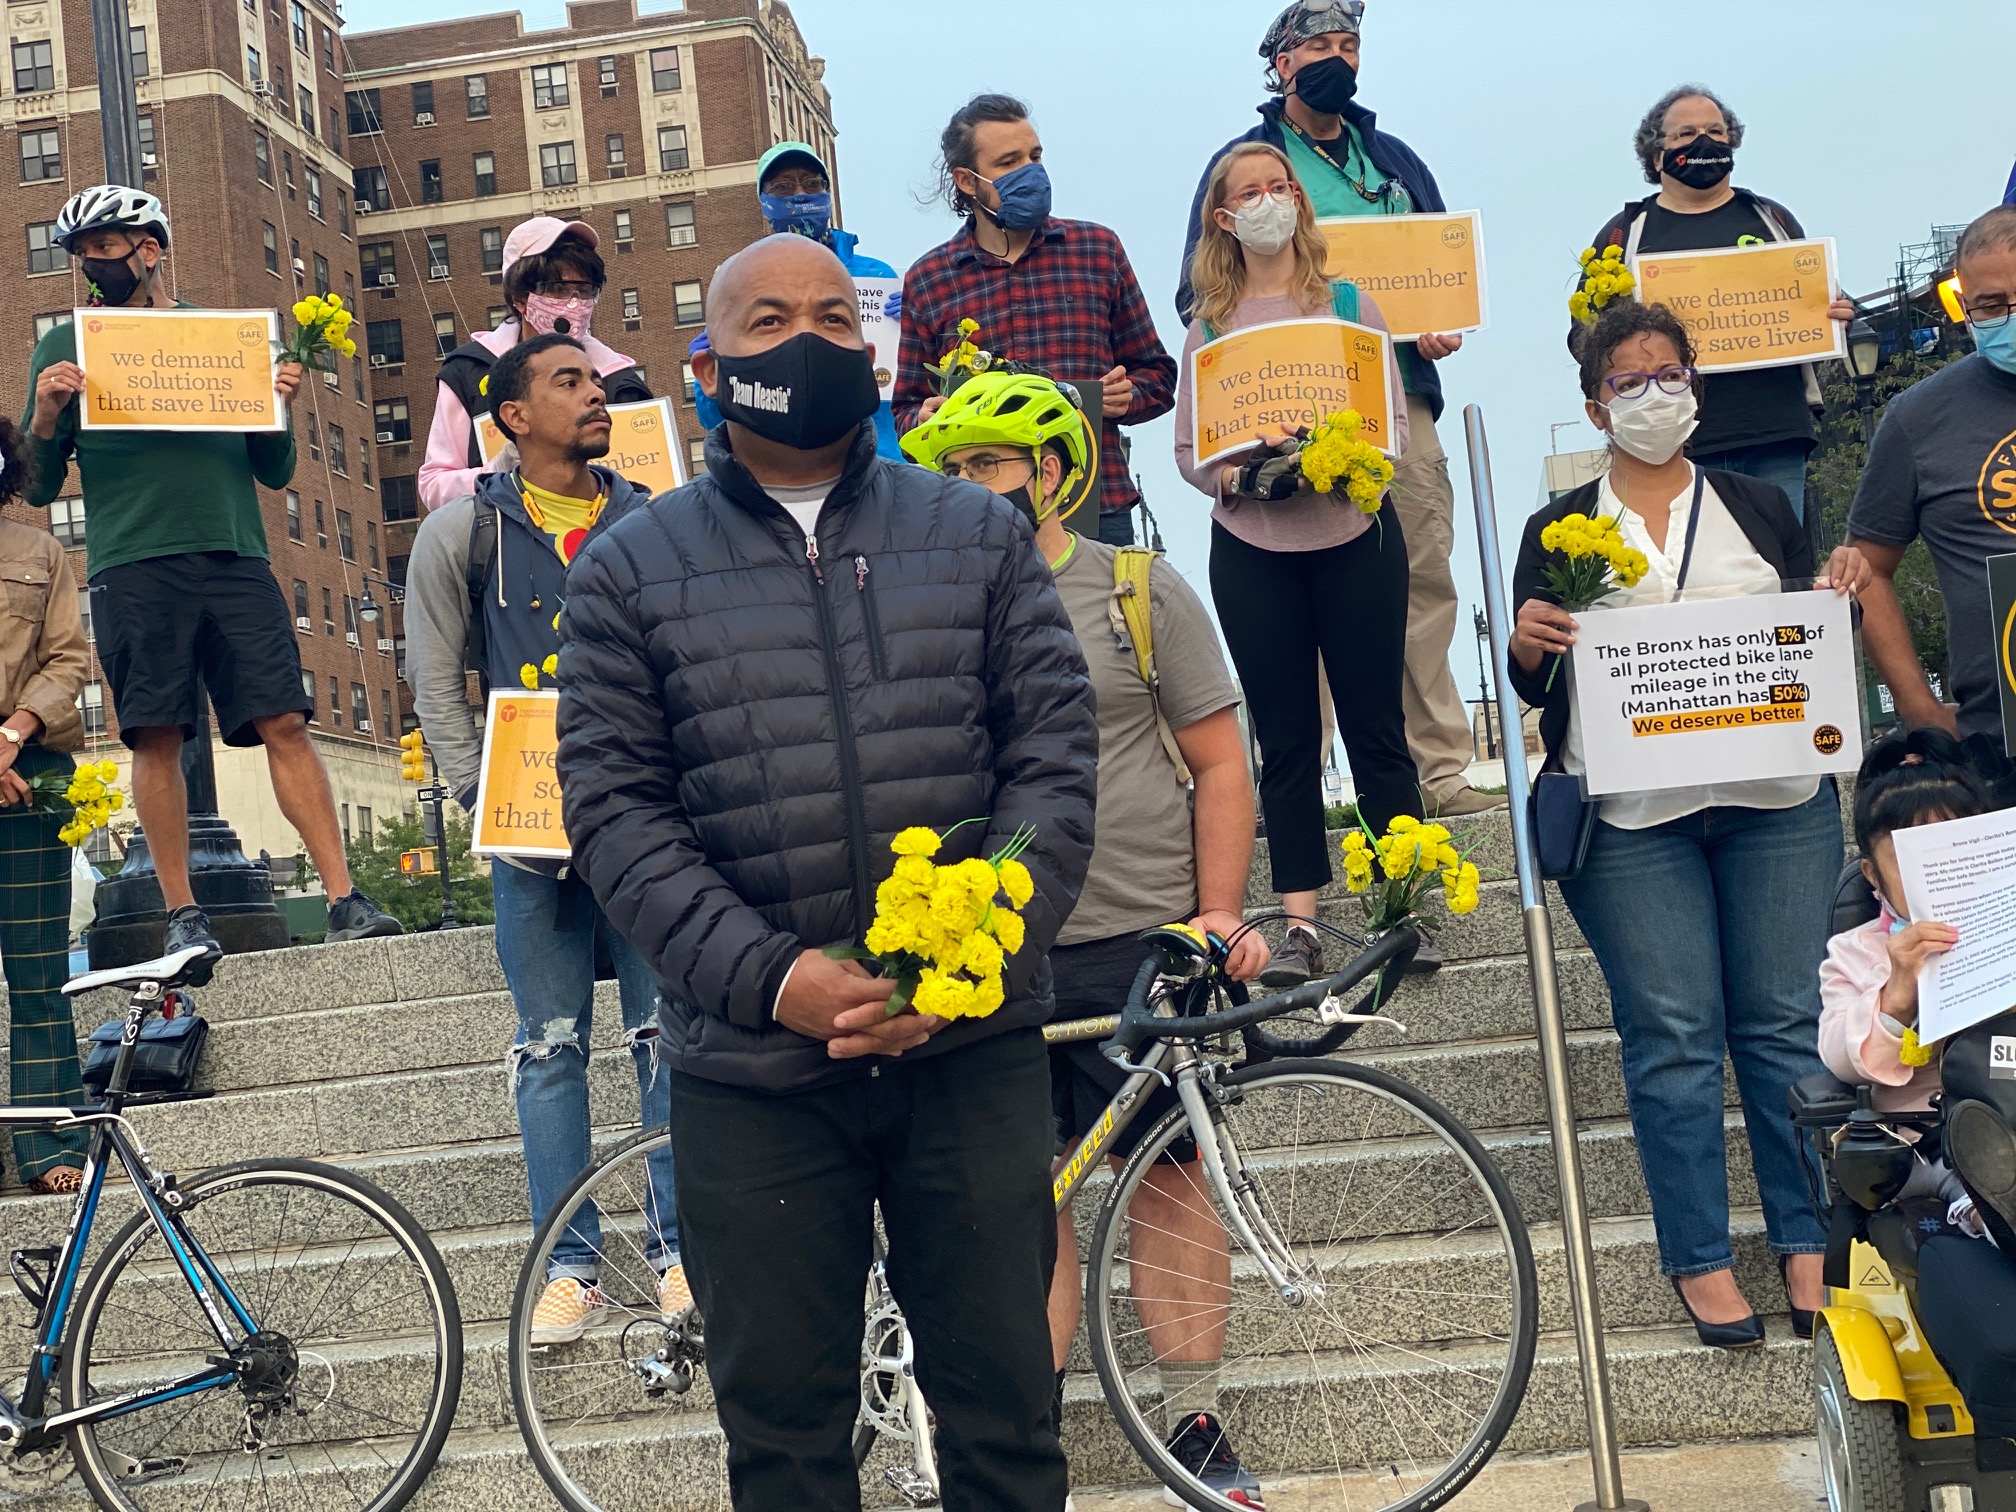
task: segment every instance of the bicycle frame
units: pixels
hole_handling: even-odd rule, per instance
[[[75,1425],[103,1421],[229,1383],[239,1376],[234,1363],[213,1363],[178,1380],[45,1417],[48,1390],[62,1354],[62,1342],[111,1161],[117,1158],[155,1229],[161,1234],[225,1353],[230,1354],[259,1330],[257,1324],[218,1268],[184,1226],[179,1211],[183,1199],[170,1174],[159,1172],[123,1117],[132,1066],[144,1021],[164,1004],[166,992],[162,983],[148,982],[137,987],[125,1018],[120,1046],[103,1102],[95,1108],[0,1108],[0,1129],[90,1129],[82,1184],[41,1305],[24,1388],[17,1403],[0,1390],[0,1447],[20,1450],[37,1449]]]

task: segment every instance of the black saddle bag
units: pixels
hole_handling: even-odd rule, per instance
[[[207,1021],[196,1013],[184,1011],[172,1019],[152,1018],[142,1026],[127,1089],[129,1093],[191,1093],[209,1031]],[[124,1017],[100,1025],[88,1038],[89,1049],[81,1068],[84,1086],[94,1097],[103,1097],[109,1084],[125,1027]]]

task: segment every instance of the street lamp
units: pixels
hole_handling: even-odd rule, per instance
[[[1490,683],[1486,667],[1485,648],[1490,639],[1490,628],[1484,610],[1473,606],[1473,624],[1477,640],[1478,667],[1480,682],[1480,702],[1484,717],[1487,760],[1497,759],[1499,754],[1492,721]]]
[[[1882,358],[1881,338],[1874,324],[1858,307],[1857,317],[1850,326],[1846,338],[1846,365],[1855,385],[1862,422],[1863,440],[1867,444],[1872,434],[1876,375]]]
[[[367,574],[362,577],[362,595],[358,610],[359,619],[366,624],[375,624],[381,615],[381,607],[371,593],[371,583],[376,581],[386,588],[388,600],[393,605],[403,604],[406,589],[385,579],[374,579]]]

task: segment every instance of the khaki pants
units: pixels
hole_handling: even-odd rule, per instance
[[[1454,495],[1446,457],[1425,399],[1406,395],[1411,445],[1397,466],[1389,497],[1404,530],[1409,562],[1409,603],[1403,686],[1403,711],[1408,741],[1424,792],[1432,804],[1465,787],[1465,773],[1475,753],[1469,711],[1458,691],[1448,660],[1458,617],[1458,599],[1450,564],[1454,527]]]

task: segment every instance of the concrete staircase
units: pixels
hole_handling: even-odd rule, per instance
[[[141,1110],[134,1121],[157,1160],[183,1174],[232,1158],[288,1154],[333,1159],[380,1182],[432,1230],[456,1282],[467,1331],[465,1378],[455,1435],[416,1506],[438,1512],[481,1504],[490,1512],[552,1507],[513,1427],[504,1363],[507,1310],[529,1237],[524,1177],[503,1058],[516,1023],[487,928],[231,958],[197,999],[213,1028],[201,1083],[217,1095],[204,1102]],[[1738,1357],[1700,1348],[1658,1266],[1603,982],[1559,898],[1554,899],[1557,939],[1619,1417],[1628,1442],[1644,1444],[1800,1433],[1811,1427],[1806,1348],[1790,1336],[1775,1266],[1767,1253],[1731,1083],[1730,1144],[1739,1274],[1749,1298],[1770,1316],[1768,1347]],[[1583,1443],[1582,1410],[1567,1313],[1552,1153],[1547,1138],[1508,829],[1502,813],[1473,823],[1486,882],[1482,907],[1441,934],[1447,966],[1435,977],[1410,979],[1394,1008],[1406,1035],[1374,1026],[1350,1050],[1429,1091],[1480,1133],[1507,1173],[1534,1233],[1544,1301],[1539,1359],[1509,1450],[1563,1450]],[[604,1452],[679,1512],[727,1507],[721,1445],[704,1381],[646,1430],[611,1432]],[[1146,1475],[1108,1416],[1090,1370],[1070,1378],[1066,1433],[1078,1484],[1140,1484]],[[612,1145],[635,1117],[635,1084],[618,1042],[613,982],[598,1000],[590,1094],[600,1141]],[[54,1241],[67,1214],[61,1201],[18,1194],[0,1197],[0,1249]],[[1399,1254],[1413,1280],[1463,1257],[1430,1249]],[[112,994],[79,1003],[80,1033],[120,1011]],[[1356,920],[1358,906],[1333,887],[1322,906],[1340,924]],[[25,1334],[0,1328],[0,1369],[17,1365]],[[1291,1417],[1298,1388],[1290,1360],[1274,1382]],[[359,1368],[399,1373],[398,1349],[388,1345]],[[74,1480],[40,1506],[89,1505]],[[25,1323],[28,1309],[10,1294],[0,1301],[7,1322]],[[1265,906],[1265,848],[1256,860],[1254,906]],[[106,1219],[121,1217],[127,1205],[115,1192]],[[870,1505],[892,1502],[878,1484]]]

